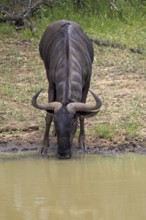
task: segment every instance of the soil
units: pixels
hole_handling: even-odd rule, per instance
[[[111,154],[124,153],[128,153],[130,152],[135,153],[146,154],[146,138],[139,138],[127,137],[127,135],[124,139],[120,137],[119,138],[115,137],[114,140],[108,140],[103,138],[95,137],[88,137],[88,144],[85,151],[81,150],[83,149],[78,149],[77,144],[77,138],[74,138],[74,142],[72,147],[72,151],[73,153],[96,154]],[[16,136],[12,137],[14,135],[4,135],[2,141],[0,141],[0,153],[4,154],[5,153],[15,153],[38,152],[39,155],[39,149],[42,145],[41,137],[41,133],[38,131],[34,131],[30,129],[26,130],[24,128],[24,131],[18,133],[16,138]],[[50,146],[48,149],[48,155],[53,153],[55,155],[57,150],[56,139],[57,138],[52,136],[51,138],[50,136]]]

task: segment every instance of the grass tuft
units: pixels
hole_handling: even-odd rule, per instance
[[[108,124],[100,124],[96,126],[95,131],[96,129],[96,134],[101,138],[111,139],[115,133],[116,129],[115,126]]]
[[[127,135],[133,136],[137,136],[138,132],[139,125],[138,121],[130,121],[132,122],[127,122],[125,125],[125,131]]]

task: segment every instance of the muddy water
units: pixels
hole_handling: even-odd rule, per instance
[[[142,220],[146,219],[146,156],[133,154],[128,155],[112,156],[91,155],[81,156],[75,156],[70,160],[60,160],[53,158],[42,159],[37,157],[16,158],[10,159],[0,158],[0,219],[3,220]]]

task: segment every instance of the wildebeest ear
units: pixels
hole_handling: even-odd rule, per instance
[[[98,109],[98,111],[88,112],[84,111],[86,112],[78,112],[77,115],[79,115],[85,118],[92,117],[96,115],[99,111]]]

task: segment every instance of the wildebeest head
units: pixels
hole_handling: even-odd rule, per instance
[[[91,91],[90,91],[94,98],[96,103],[94,105],[83,103],[77,102],[73,102],[63,106],[63,104],[59,102],[53,102],[49,103],[46,105],[41,105],[37,103],[37,99],[42,90],[42,89],[39,91],[33,96],[32,101],[32,105],[36,108],[41,110],[45,110],[51,114],[54,114],[54,120],[56,135],[57,135],[58,149],[57,153],[59,158],[70,158],[71,156],[71,148],[72,142],[75,132],[77,128],[77,119],[79,116],[86,117],[90,117],[94,115],[98,112],[101,105],[101,102],[97,95]]]
[[[62,106],[58,111],[54,113],[54,121],[57,138],[58,146],[58,157],[61,158],[70,158],[71,156],[71,148],[73,137],[75,133],[77,126],[77,115],[75,114],[70,113],[66,107],[67,106]]]

